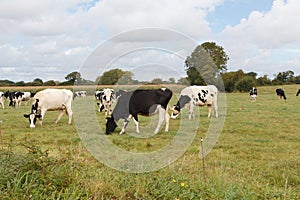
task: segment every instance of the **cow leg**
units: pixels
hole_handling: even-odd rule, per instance
[[[59,110],[59,112],[60,112],[58,117],[56,121],[55,120],[55,124],[57,124],[59,120],[60,120],[64,113],[64,110]]]
[[[158,111],[159,119],[158,124],[154,132],[156,134],[158,133],[164,120],[166,112],[166,110],[159,105],[158,107]]]
[[[208,107],[208,118],[212,117],[211,116],[212,105],[211,104],[207,105]]]
[[[42,122],[44,117],[47,110],[46,109],[42,109],[41,112],[41,117],[39,121],[39,125],[42,126]]]
[[[72,117],[73,113],[71,107],[67,107],[66,110],[66,111],[68,115],[68,124],[71,124],[72,120]]]
[[[122,134],[125,133],[126,126],[127,126],[132,116],[133,115],[129,115],[127,119],[124,120],[123,126],[121,132],[118,134]]]
[[[169,114],[168,111],[165,112],[165,121],[166,121],[165,132],[168,132],[169,128],[170,115]],[[168,110],[168,109],[167,109]]]
[[[218,105],[217,100],[216,98],[213,104],[214,109],[215,113],[215,117],[218,118]]]
[[[193,113],[194,107],[194,105],[191,101],[189,108],[189,119],[195,118],[194,111]]]
[[[139,128],[139,124],[138,120],[137,115],[133,117],[133,120],[135,124],[136,128],[136,132],[139,133],[140,133]]]

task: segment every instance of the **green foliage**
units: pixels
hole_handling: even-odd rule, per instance
[[[229,59],[228,55],[225,52],[223,47],[218,45],[214,42],[206,42],[202,44],[201,43],[201,47],[205,49],[205,50],[210,56],[213,60],[214,64],[216,65],[219,72],[221,72],[227,70],[227,63]]]
[[[133,73],[128,71],[124,71],[120,69],[114,69],[104,72],[102,76],[97,77],[96,81],[98,85],[107,85],[124,84],[130,84],[134,81],[132,79]]]
[[[45,84],[42,85],[47,86],[56,86],[56,82],[54,80],[50,80],[43,83]]]
[[[6,79],[7,80],[0,80],[0,86],[13,86],[16,84],[14,82]]]
[[[162,84],[163,82],[164,81],[160,78],[156,78],[152,80],[151,83],[152,84]]]
[[[242,78],[238,81],[237,80],[236,86],[235,86],[238,91],[242,92],[246,92],[250,90],[250,88],[254,87],[256,85],[254,80],[253,77],[249,76],[246,76]]]
[[[218,81],[216,78],[219,72],[227,69],[226,66],[227,62],[229,59],[221,46],[219,46],[212,42],[206,42],[199,46],[192,52],[191,56],[188,56],[185,61],[185,65],[188,77],[187,78],[191,85],[201,85],[212,84],[216,85]]]
[[[75,80],[80,81],[81,81],[82,78],[80,73],[76,71],[70,73],[64,78],[68,81],[73,82],[74,85],[75,81]]]

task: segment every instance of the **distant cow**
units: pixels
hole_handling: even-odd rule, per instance
[[[25,105],[27,105],[30,100],[36,93],[28,92],[23,92],[23,94],[21,100],[24,101],[25,101]]]
[[[296,95],[297,96],[299,96],[300,92],[300,89],[299,89]]]
[[[15,95],[16,92],[14,92],[6,91],[4,94],[5,98],[7,98],[9,102],[8,106],[16,107],[15,106],[16,102],[14,101]]]
[[[83,97],[83,98],[87,96],[87,92],[85,91],[76,91],[74,94],[73,98],[79,97]]]
[[[4,109],[4,105],[6,97],[5,97],[3,92],[0,91],[0,104],[2,108],[3,109]]]
[[[60,110],[59,111],[60,113],[55,123],[58,123],[64,113],[64,110],[68,115],[69,119],[67,124],[71,124],[72,116],[73,112],[72,111],[72,106],[73,94],[70,90],[62,89],[46,89],[36,93],[36,94],[33,99],[34,101],[31,110],[32,111],[28,114],[24,114],[24,117],[29,119],[31,129],[32,127],[34,129],[37,118],[40,119],[40,123],[42,126],[42,121],[45,115],[46,111]]]
[[[169,120],[170,116],[167,112],[167,107],[170,100],[172,96],[172,91],[165,88],[149,90],[137,90],[129,92],[124,92],[118,99],[118,101],[112,113],[111,117],[107,118],[106,127],[106,134],[109,134],[113,132],[117,126],[116,122],[120,119],[124,119],[124,123],[120,134],[123,134],[128,123],[132,117],[134,121],[136,126],[136,132],[139,133],[138,118],[138,114],[148,116],[152,115],[158,112],[159,118],[158,124],[154,132],[154,133],[158,133],[163,122],[166,121],[166,125],[165,130],[167,132],[169,128]]]
[[[283,96],[284,100],[288,99],[287,98],[283,89],[279,88],[277,90],[276,88],[276,93],[279,98],[282,99]]]
[[[110,115],[112,111],[112,105],[115,99],[116,99],[116,95],[113,89],[107,88],[100,91],[96,91],[95,96],[96,99],[100,101],[100,103],[97,103],[98,107],[98,111],[101,112],[104,110],[105,111],[105,115]]]
[[[250,100],[254,102],[255,100],[256,102],[257,96],[257,89],[254,87],[253,86],[250,90],[249,95],[250,93]]]
[[[213,85],[208,85],[206,86],[190,86],[185,88],[181,91],[179,99],[176,105],[173,106],[172,111],[171,118],[176,119],[179,114],[181,109],[184,108],[188,108],[189,110],[189,119],[194,118],[195,118],[194,111],[195,104],[197,106],[208,106],[208,117],[212,116],[211,115],[212,105],[214,108],[215,112],[215,116],[218,117],[218,110],[217,101],[218,89]]]

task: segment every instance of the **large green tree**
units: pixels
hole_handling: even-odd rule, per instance
[[[102,76],[98,76],[96,80],[96,83],[100,85],[107,85],[124,84],[130,84],[134,81],[132,79],[133,73],[128,71],[124,71],[120,69],[114,69],[104,72]]]
[[[224,51],[223,47],[217,45],[213,42],[206,42],[201,45],[197,46],[190,56],[187,57],[185,61],[185,65],[188,77],[187,78],[190,84],[202,85],[209,84],[218,84],[219,73],[227,69],[227,61],[230,59]]]

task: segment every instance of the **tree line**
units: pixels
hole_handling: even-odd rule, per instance
[[[60,82],[52,80],[49,80],[45,82],[40,78],[36,78],[31,82],[24,83],[24,81],[14,82],[10,80],[0,80],[0,86],[60,86],[77,84],[78,85],[111,85],[150,84],[170,84],[193,85],[201,85],[212,84],[217,86],[219,90],[229,92],[237,91],[244,92],[255,86],[279,85],[288,84],[300,84],[300,75],[296,76],[294,72],[290,70],[285,71],[274,74],[274,78],[272,79],[265,75],[259,78],[256,72],[251,72],[245,73],[242,69],[235,71],[227,72],[227,64],[229,57],[222,46],[220,46],[213,42],[206,42],[194,48],[196,49],[185,59],[185,70],[187,76],[176,81],[175,78],[171,77],[167,80],[163,80],[160,78],[155,78],[151,81],[141,81],[133,79],[134,75],[133,72],[128,71],[124,71],[120,69],[113,69],[105,72],[101,75],[97,77],[95,81],[84,79],[79,72],[75,71],[68,74],[65,76],[66,81]]]

